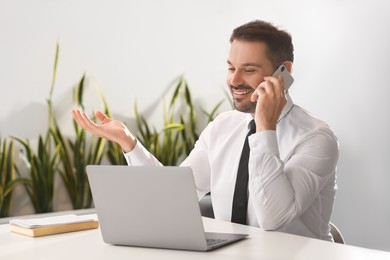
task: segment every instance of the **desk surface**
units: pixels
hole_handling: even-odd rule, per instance
[[[344,245],[277,232],[266,232],[254,227],[239,225],[207,218],[203,218],[205,230],[211,232],[249,233],[249,237],[242,241],[208,252],[198,252],[118,246],[108,245],[103,242],[99,229],[34,238],[27,237],[9,232],[9,224],[0,225],[0,259],[54,259],[58,260],[66,259],[182,259],[190,260],[195,259],[281,259],[308,259],[312,260],[331,259],[390,259],[390,252],[379,251],[352,246]]]

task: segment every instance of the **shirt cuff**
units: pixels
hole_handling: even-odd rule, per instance
[[[133,166],[148,165],[150,160],[150,154],[138,140],[135,146],[132,151],[125,153],[124,151],[123,153],[126,161],[129,166]]]

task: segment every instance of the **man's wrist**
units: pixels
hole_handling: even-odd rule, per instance
[[[124,153],[127,153],[132,151],[136,145],[137,143],[137,139],[132,140],[130,136],[129,139],[124,142],[124,143],[120,145]]]

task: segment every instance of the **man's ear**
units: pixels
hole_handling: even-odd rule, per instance
[[[293,63],[290,61],[284,61],[283,63],[290,73],[292,73],[292,71]]]

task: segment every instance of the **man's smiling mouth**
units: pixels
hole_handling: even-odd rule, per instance
[[[249,91],[235,91],[232,93],[239,95],[245,95],[249,94],[253,92],[253,90]]]
[[[246,95],[250,94],[254,92],[254,89],[250,88],[251,89],[247,88],[244,88],[246,89],[242,88],[232,87],[232,90],[233,94],[238,95]]]

